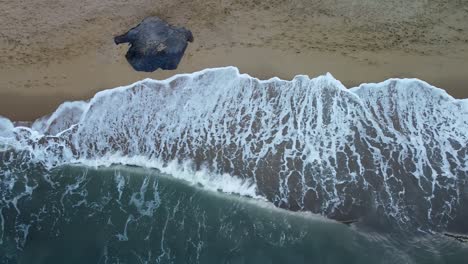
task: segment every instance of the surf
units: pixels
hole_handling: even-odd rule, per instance
[[[93,163],[97,165],[127,164],[171,170],[188,171],[182,178],[195,184],[199,183],[213,189],[266,199],[278,207],[294,211],[308,211],[339,220],[355,219],[373,226],[392,226],[399,229],[434,231],[448,230],[467,233],[463,220],[467,211],[467,157],[468,100],[455,100],[442,90],[416,79],[392,79],[376,84],[364,84],[349,90],[330,74],[312,78],[301,75],[288,82],[278,78],[262,80],[241,73],[234,66],[178,75],[163,81],[146,79],[127,86],[102,91],[86,102],[66,102],[51,115],[37,120],[29,127],[16,127],[7,119],[0,119],[0,143],[3,147],[23,151],[49,168],[72,163]]]

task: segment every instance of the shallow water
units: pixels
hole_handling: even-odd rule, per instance
[[[391,231],[378,233],[358,226],[348,226],[308,213],[294,213],[274,207],[265,201],[210,191],[173,178],[156,170],[118,166],[96,169],[83,166],[63,166],[47,171],[37,164],[24,164],[20,166],[2,164],[0,172],[1,196],[0,263],[461,263],[468,258],[468,246],[436,234],[404,234]]]
[[[65,102],[51,115],[38,119],[28,128],[0,116],[0,263],[468,263],[468,246],[441,234],[447,231],[468,234],[468,100],[454,100],[442,90],[416,79],[391,79],[378,84],[365,84],[349,90],[330,75],[313,78],[298,76],[289,82],[275,78],[263,81],[241,73],[236,68],[226,67],[177,76],[163,81],[143,80],[131,85],[100,92],[87,102]],[[338,220],[358,220],[354,225],[347,226],[311,213]],[[137,167],[115,167],[116,163]]]
[[[162,81],[145,79],[128,86],[98,92],[90,101],[65,102],[53,113],[37,120],[29,127],[15,126],[10,120],[0,117],[0,146],[26,152],[34,160],[50,168],[68,164],[104,165],[123,164],[160,169],[182,179],[195,183],[201,183],[209,189],[252,196],[262,196],[278,207],[294,211],[308,211],[342,221],[357,219],[370,225],[384,229],[391,225],[396,229],[414,231],[468,233],[468,133],[468,101],[454,99],[442,90],[416,79],[392,79],[376,84],[365,84],[349,90],[329,74],[313,78],[298,76],[289,82],[277,78],[263,81],[242,73],[232,66],[176,76]],[[181,171],[180,166],[185,173],[181,176],[172,170]]]

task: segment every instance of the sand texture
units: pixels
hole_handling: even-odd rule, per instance
[[[289,79],[298,74],[318,75],[329,72],[349,87],[364,82],[377,82],[392,77],[417,77],[444,89],[456,97],[468,97],[468,0],[303,0],[164,0],[160,1],[140,0],[127,1],[119,0],[18,0],[12,1],[0,0],[0,114],[16,120],[30,120],[52,111],[63,101],[89,98],[99,90],[127,84],[146,77],[161,79],[180,72],[190,72],[209,67],[232,65],[239,67],[241,71],[260,78],[279,77]],[[136,73],[124,58],[127,47],[114,45],[113,37],[125,32],[146,17],[156,15],[172,24],[188,27],[193,33],[195,41],[190,44],[177,70],[148,73]]]

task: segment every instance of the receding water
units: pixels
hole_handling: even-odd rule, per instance
[[[123,166],[95,169],[82,166],[64,166],[48,171],[37,165],[32,164],[14,167],[10,166],[0,166],[1,197],[0,262],[5,263],[464,263],[468,256],[468,247],[458,242],[436,234],[407,234],[387,232],[375,232],[354,226],[350,227],[309,213],[294,213],[273,207],[268,202],[206,190],[200,186],[194,186],[154,170]]]
[[[29,128],[0,116],[0,263],[468,263],[468,245],[443,235],[447,232],[468,235],[468,100],[455,100],[442,90],[416,79],[391,79],[378,84],[365,84],[349,90],[329,74],[313,78],[298,76],[289,82],[275,78],[263,81],[241,73],[236,68],[226,67],[175,76],[165,81],[143,80],[131,85],[99,92],[90,101],[64,102],[54,113],[36,120]],[[340,221],[357,220],[350,226],[325,219],[311,212]],[[138,167],[114,166],[116,164],[134,165]]]

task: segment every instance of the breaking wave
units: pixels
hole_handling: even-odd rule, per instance
[[[467,233],[468,227],[464,223],[468,216],[468,187],[466,183],[468,172],[468,100],[455,100],[444,91],[417,79],[392,79],[376,84],[365,84],[348,90],[329,74],[311,79],[306,76],[296,76],[291,82],[274,78],[263,81],[238,72],[237,68],[227,67],[205,70],[191,74],[178,75],[163,81],[146,79],[127,86],[98,92],[89,102],[68,102],[61,105],[53,114],[36,120],[31,127],[15,127],[10,120],[0,117],[0,150],[4,153],[14,150],[42,163],[48,168],[71,163],[98,165],[122,164],[155,167],[191,182],[201,184],[211,189],[267,199],[279,207],[296,211],[309,211],[339,220],[357,219],[365,223],[425,230],[449,230]],[[13,159],[16,155],[0,155],[4,161]]]

